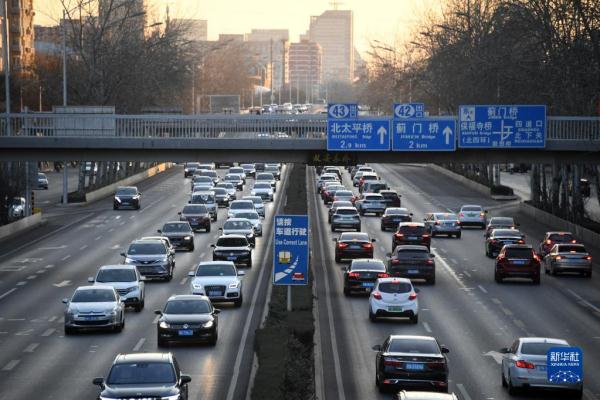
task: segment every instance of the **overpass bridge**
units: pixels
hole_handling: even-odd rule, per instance
[[[456,151],[400,152],[327,152],[327,115],[226,115],[220,114],[198,115],[131,115],[97,114],[20,113],[16,114],[0,114],[0,161],[29,160],[158,161],[181,161],[210,159],[216,161],[256,161],[313,162],[324,161],[333,163],[354,162],[412,162],[435,163],[458,162],[470,163],[483,162],[501,163],[508,162],[542,162],[597,163],[600,159],[600,117],[547,117],[547,146],[543,149],[462,149],[457,147]]]

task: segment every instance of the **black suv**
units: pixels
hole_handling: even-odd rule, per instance
[[[391,277],[403,277],[411,279],[423,279],[428,283],[435,284],[435,268],[434,255],[429,253],[429,249],[425,246],[417,245],[402,245],[396,247],[393,253],[387,255],[390,257],[388,268],[388,272]]]
[[[216,244],[210,244],[213,249],[213,261],[232,261],[237,267],[242,265],[252,268],[252,249],[253,245],[249,243],[247,237],[243,235],[233,234],[228,235],[224,235],[218,238]]]
[[[140,200],[141,194],[135,186],[129,186],[127,187],[118,187],[115,193],[113,201],[113,209],[115,210],[119,209],[123,207],[130,207],[136,209],[141,209],[141,202]]]
[[[168,222],[163,225],[162,229],[156,231],[163,236],[167,237],[175,248],[185,248],[189,251],[194,251],[194,233],[188,221],[171,221],[173,222]]]
[[[133,353],[131,354],[119,354],[115,359],[106,379],[101,377],[93,379],[93,384],[100,386],[101,390],[98,399],[125,399],[134,398],[171,399],[188,400],[188,383],[191,382],[191,377],[182,373],[175,357],[170,353]]]
[[[392,252],[399,245],[423,245],[430,249],[431,241],[431,234],[427,228],[423,223],[409,222],[401,222],[398,226],[397,230],[394,234],[392,240]]]

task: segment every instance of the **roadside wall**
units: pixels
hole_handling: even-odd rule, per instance
[[[40,212],[32,215],[28,217],[22,218],[14,222],[1,226],[0,227],[0,239],[3,239],[9,237],[40,225],[43,222],[42,217],[42,213]]]

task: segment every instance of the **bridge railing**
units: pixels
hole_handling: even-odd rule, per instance
[[[96,114],[20,113],[8,115],[0,113],[0,135],[72,137],[104,137],[109,136],[143,138],[227,138],[261,139],[267,138],[326,139],[327,116],[323,114],[313,115],[227,115],[219,114],[197,115],[130,115]],[[600,141],[600,117],[547,117],[547,139],[557,141]]]

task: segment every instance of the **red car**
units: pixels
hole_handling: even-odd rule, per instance
[[[369,258],[373,258],[374,248],[373,243],[377,240],[371,239],[367,233],[359,232],[343,232],[338,239],[332,239],[335,243],[335,261],[340,262],[344,259]]]
[[[502,283],[505,278],[530,278],[536,285],[540,284],[540,277],[541,265],[539,256],[533,250],[532,245],[516,244],[511,244],[503,247],[496,259],[495,272],[495,282]]]
[[[545,234],[544,238],[540,244],[538,252],[542,256],[546,256],[554,246],[556,244],[573,244],[578,243],[571,232],[551,231]]]

